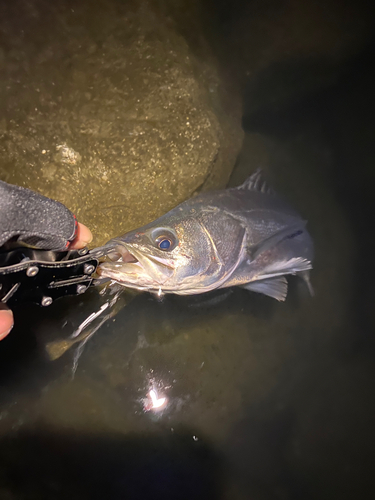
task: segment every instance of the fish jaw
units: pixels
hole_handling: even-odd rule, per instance
[[[195,274],[186,273],[186,269],[190,269],[193,257],[176,250],[173,255],[169,254],[165,256],[156,255],[148,247],[121,242],[107,255],[107,260],[99,265],[97,272],[102,278],[109,278],[124,286],[143,291],[157,292],[158,294],[173,293],[187,295],[203,293],[219,287],[223,279],[223,265],[218,255],[214,253],[205,259],[200,269],[195,269]]]
[[[159,289],[172,277],[175,269],[174,263],[172,259],[153,255],[146,249],[140,246],[120,242],[107,256],[107,260],[99,265],[97,272],[100,276],[109,278],[123,285],[142,290]]]
[[[104,278],[109,278],[122,285],[142,290],[152,289],[156,287],[157,283],[150,279],[150,275],[145,274],[143,268],[135,263],[130,264],[122,263],[117,263],[105,262],[100,264],[97,270],[97,274]]]

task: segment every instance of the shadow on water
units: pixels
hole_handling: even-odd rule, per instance
[[[35,498],[42,499],[102,499],[106,498],[142,500],[148,498],[164,500],[173,499],[189,500],[193,499],[216,500],[221,499],[223,467],[218,458],[208,445],[191,440],[191,432],[181,430],[174,433],[161,431],[158,435],[145,435],[141,437],[136,435],[96,434],[75,433],[63,430],[57,431],[43,427],[32,432],[21,432],[16,437],[2,438],[0,442],[0,470],[1,480],[0,495],[3,500],[14,498],[19,500]]]

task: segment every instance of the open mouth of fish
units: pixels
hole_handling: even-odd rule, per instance
[[[155,280],[161,284],[161,277],[168,278],[173,271],[175,267],[172,262],[168,259],[157,256],[143,250],[135,249],[130,245],[122,244],[117,246],[108,253],[104,262],[100,264],[97,270],[97,274],[103,277],[109,277],[119,281],[144,281]]]
[[[117,246],[116,248],[112,250],[108,255],[107,253],[107,259],[112,262],[130,263],[135,264],[139,264],[139,260],[124,246]]]

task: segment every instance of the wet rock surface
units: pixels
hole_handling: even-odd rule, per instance
[[[101,244],[110,238],[154,219],[192,195],[197,189],[223,187],[228,180],[242,141],[240,95],[229,89],[220,77],[218,65],[197,22],[190,36],[195,42],[193,52],[166,8],[161,10],[159,2],[67,2],[55,4],[44,1],[3,3],[0,21],[0,94],[1,110],[0,133],[0,176],[2,180],[34,189],[67,205],[92,231],[95,237],[93,244]],[[185,10],[194,14],[195,3]]]

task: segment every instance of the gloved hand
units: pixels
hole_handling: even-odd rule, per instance
[[[25,245],[47,250],[81,249],[92,241],[92,234],[86,226],[77,222],[75,217],[64,205],[25,188],[11,185],[0,180],[0,251],[10,245]],[[13,314],[5,304],[0,303],[0,340],[4,338],[11,330],[13,326]]]

